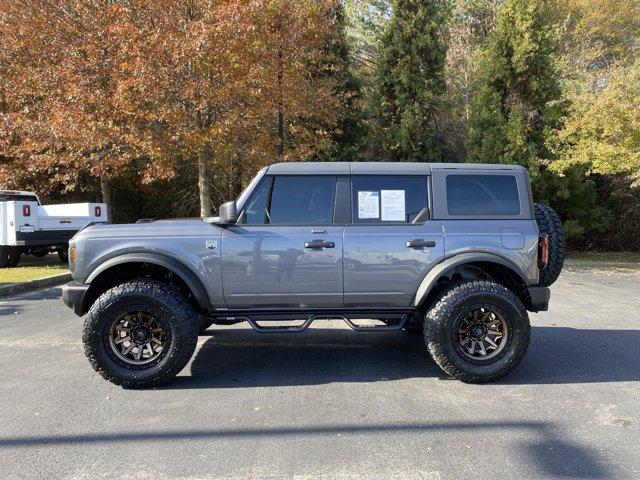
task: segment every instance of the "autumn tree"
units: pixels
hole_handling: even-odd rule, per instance
[[[446,54],[447,26],[451,7],[447,0],[420,1],[416,0],[398,0],[394,5],[392,16],[385,28],[377,72],[376,89],[377,124],[374,130],[374,156],[382,160],[423,161],[442,161],[442,143],[439,132],[438,118],[445,89],[444,69]]]
[[[65,190],[73,190],[84,173],[100,180],[102,200],[111,204],[111,182],[137,154],[129,140],[133,133],[126,104],[120,94],[121,83],[130,75],[128,38],[133,12],[118,2],[88,1],[79,3],[72,1],[49,2],[35,0],[2,2],[0,21],[3,26],[2,57],[6,63],[3,75],[5,106],[9,111],[6,116],[11,125],[11,140],[5,144],[7,154],[13,161],[4,175],[35,168],[40,172],[49,172],[50,179],[64,184]]]
[[[278,140],[282,138],[282,159],[305,158],[329,140],[337,127],[336,112],[340,102],[332,75],[309,75],[324,59],[333,33],[337,1],[237,0],[210,2],[204,0],[108,2],[102,0],[46,2],[42,0],[1,1],[3,81],[0,93],[3,123],[0,127],[4,181],[13,181],[17,173],[32,167],[38,176],[51,177],[71,191],[87,176],[100,179],[104,200],[109,200],[111,180],[133,170],[143,184],[175,175],[177,166],[192,164],[197,168],[200,212],[204,217],[212,212],[212,185],[218,185],[221,177],[238,179],[230,190],[238,191],[243,180],[260,165],[274,160]],[[282,135],[278,135],[278,113],[283,122]]]
[[[634,186],[640,186],[640,48],[637,40],[640,36],[640,5],[636,2],[623,2],[603,1],[594,3],[583,0],[568,0],[557,6],[566,18],[562,56],[565,73],[570,89],[568,93],[571,104],[566,121],[555,140],[559,159],[553,164],[556,171],[563,172],[575,164],[585,165],[589,171],[598,174],[627,175]]]

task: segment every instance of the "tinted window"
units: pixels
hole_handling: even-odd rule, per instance
[[[447,188],[447,206],[449,215],[520,215],[520,204],[516,180],[514,176],[508,175],[448,175],[446,180]]]
[[[274,178],[273,186],[268,215],[270,224],[295,224],[314,225],[329,224],[333,223],[334,202],[336,178],[323,176],[282,176]]]
[[[352,215],[353,223],[411,223],[428,204],[426,177],[380,176],[352,176],[352,199],[353,211]]]
[[[0,194],[0,202],[19,201],[23,201],[38,202],[37,197],[29,195],[13,194]]]
[[[264,179],[250,200],[243,214],[242,223],[247,224],[264,224],[266,221],[266,212],[267,200],[271,184],[271,179]]]

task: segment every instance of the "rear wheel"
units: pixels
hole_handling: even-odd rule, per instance
[[[543,286],[550,286],[556,281],[561,272],[566,252],[566,242],[561,219],[555,211],[550,207],[545,205],[535,204],[535,210],[536,220],[540,233],[548,236],[549,240],[548,264],[540,269],[540,273],[539,284]]]
[[[171,379],[185,367],[194,352],[197,340],[198,316],[184,296],[171,286],[151,279],[141,279],[119,285],[107,291],[98,298],[89,311],[84,326],[83,338],[85,353],[94,369],[110,382],[125,387],[148,387],[160,384]]]
[[[13,247],[9,247],[8,260],[8,268],[12,268],[16,267],[19,263],[21,256],[21,252],[22,254],[21,248],[16,246],[11,246]]]
[[[530,336],[530,324],[524,305],[515,294],[500,284],[483,280],[457,284],[448,288],[426,313],[424,324],[424,335],[429,353],[441,369],[454,378],[471,383],[483,383],[499,379],[515,368],[523,358],[528,348]]]
[[[68,248],[62,248],[57,250],[58,258],[59,256],[60,261],[64,263],[68,263],[69,259],[68,254]]]

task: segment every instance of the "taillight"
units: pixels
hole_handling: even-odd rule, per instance
[[[96,217],[100,217],[101,215],[101,207],[99,206],[95,206],[94,212]]]
[[[538,251],[538,267],[542,268],[547,266],[549,258],[549,239],[548,235],[544,234],[539,236]]]
[[[23,216],[27,217],[30,216],[31,212],[30,205],[24,204],[22,209],[23,213]]]

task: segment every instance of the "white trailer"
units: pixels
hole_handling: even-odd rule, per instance
[[[0,268],[12,267],[17,266],[22,254],[28,254],[41,257],[55,250],[62,261],[68,261],[68,241],[76,232],[89,223],[107,223],[107,205],[103,203],[84,203],[51,205],[43,206],[36,195],[32,192],[9,190],[0,190]]]

